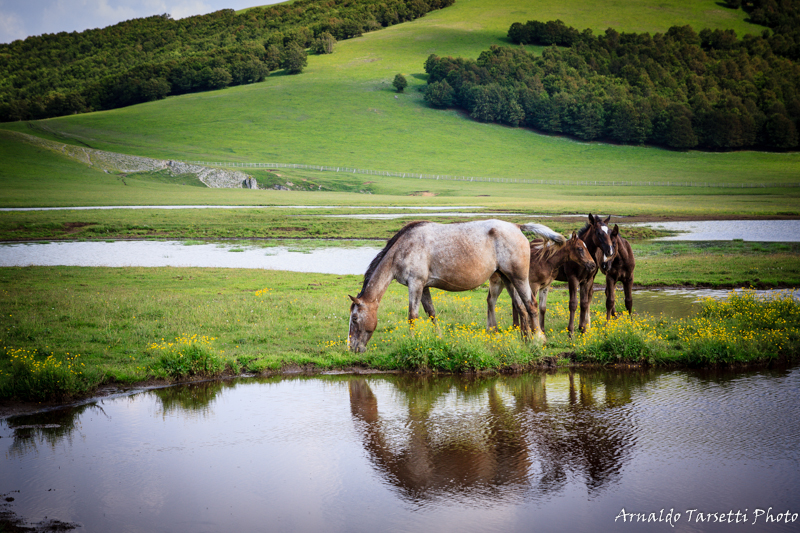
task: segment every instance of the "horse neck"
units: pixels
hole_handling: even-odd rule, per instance
[[[556,269],[560,267],[569,261],[570,252],[568,248],[569,244],[568,243],[558,247],[552,254],[543,261],[549,269]]]
[[[585,228],[578,232],[578,236],[585,244],[591,256],[594,256],[596,251],[599,247],[596,241],[595,228],[591,225],[587,225]]]
[[[372,274],[363,291],[360,297],[366,301],[375,301],[380,302],[389,285],[394,277],[393,266],[393,253],[387,253]]]
[[[629,262],[629,243],[624,239],[620,235],[612,239],[612,243],[616,252],[617,257],[624,262]]]

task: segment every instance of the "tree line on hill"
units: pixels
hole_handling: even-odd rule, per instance
[[[290,73],[300,73],[307,62],[307,50],[317,53],[332,53],[336,42],[358,36],[364,33],[424,16],[427,12],[451,5],[456,0],[298,0],[294,2],[251,9],[239,14],[229,9],[175,21],[167,14],[130,20],[105,28],[70,33],[44,34],[0,45],[0,121],[28,120],[116,108],[163,98],[172,95],[210,90],[262,81],[272,71],[283,69]]]
[[[623,144],[653,144],[678,149],[726,150],[756,148],[776,151],[797,150],[800,113],[800,0],[727,0],[730,8],[747,8],[751,21],[770,26],[759,35],[738,38],[733,30],[701,30],[698,35],[690,26],[672,27],[665,34],[621,33],[610,28],[595,37],[590,30],[579,31],[559,21],[514,23],[507,34],[513,43],[549,46],[538,57],[521,47],[492,46],[475,60],[431,55],[424,65],[429,77],[424,98],[433,106],[464,108],[475,120],[530,127],[546,132],[570,135],[586,141],[604,139]]]

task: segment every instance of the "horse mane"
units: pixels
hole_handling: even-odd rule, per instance
[[[584,238],[592,226],[588,223],[586,223],[582,229],[578,230],[577,234],[578,238],[579,238],[585,242],[586,242],[586,239]]]
[[[415,221],[407,224],[391,238],[387,242],[383,249],[374,257],[364,275],[364,279],[361,290],[357,297],[362,297],[370,280],[378,266],[382,261],[387,253],[399,239],[411,230],[423,224],[429,223],[426,221]]]
[[[566,245],[568,241],[560,243],[547,239],[536,239],[531,242],[531,259],[534,259],[538,261],[546,261]]]

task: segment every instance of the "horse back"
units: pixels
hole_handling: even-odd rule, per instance
[[[495,271],[499,270],[509,276],[527,279],[530,253],[528,241],[517,225],[499,220],[486,220],[451,224],[428,223],[417,227],[407,233],[397,244],[391,258],[395,263],[395,279],[404,284],[406,279],[412,276],[427,278],[426,285],[449,290],[469,290],[486,281]]]

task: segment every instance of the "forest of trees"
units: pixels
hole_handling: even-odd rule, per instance
[[[366,32],[422,17],[429,11],[452,5],[455,0],[297,0],[293,2],[251,9],[239,15],[229,9],[174,21],[167,14],[131,20],[102,29],[36,36],[0,45],[0,121],[27,120],[115,108],[158,99],[171,95],[202,91],[261,81],[272,71],[283,69],[291,73],[300,72],[305,65],[307,49],[320,53],[332,53],[335,41],[352,38]]]
[[[565,26],[561,21],[513,23],[507,35],[515,43],[547,46],[538,57],[522,48],[493,46],[475,60],[431,55],[424,66],[429,76],[425,97],[432,106],[464,108],[475,120],[531,127],[545,132],[570,135],[583,140],[602,139],[625,144],[653,144],[679,149],[729,150],[751,148],[782,151],[798,149],[800,121],[800,0],[727,0],[730,9],[746,9],[752,21],[770,27],[757,36],[747,35],[740,40],[732,30],[703,30],[697,33],[690,26],[672,27],[665,34],[621,33],[609,28],[601,36]]]

